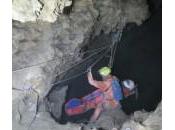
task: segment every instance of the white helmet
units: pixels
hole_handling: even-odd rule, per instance
[[[135,81],[129,80],[126,80],[122,81],[122,83],[124,86],[125,87],[129,89],[129,90],[133,90],[136,86],[134,82]]]

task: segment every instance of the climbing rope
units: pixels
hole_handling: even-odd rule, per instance
[[[111,50],[111,46],[108,50],[107,49],[105,53],[104,51],[104,54],[97,60],[92,64],[90,64],[92,65],[88,67],[92,68],[100,61],[101,61],[104,56],[108,54],[107,53]]]
[[[124,27],[125,27],[125,18],[121,17],[123,18],[119,18],[121,19],[120,25],[118,25],[118,29],[117,33],[113,33],[111,34],[112,36],[112,43],[113,41],[111,51],[111,56],[109,60],[109,67],[112,68],[113,68],[114,60],[116,52],[117,47],[121,39]]]
[[[108,45],[104,47],[98,48],[91,50],[83,52],[82,54],[85,54],[94,52],[93,54],[89,56],[84,59],[80,60],[81,61],[72,65],[72,66],[65,70],[59,73],[56,77],[64,73],[69,71],[71,69],[83,63],[92,57],[98,54],[106,49],[107,49],[103,55],[101,57],[88,67],[88,68],[92,68],[108,53],[111,49],[111,53],[109,61],[109,65],[112,69],[113,66],[114,58],[117,46],[119,41],[120,41],[122,35],[123,27],[125,26],[122,26],[117,33],[115,37],[115,39],[112,45]],[[66,79],[60,80],[50,85],[56,85],[63,82],[68,81],[75,78],[80,76],[86,73],[87,71],[87,70],[71,77]],[[48,60],[44,62],[43,62],[33,65],[27,67],[19,68],[21,69],[11,70],[14,72],[28,68],[36,66],[49,62],[53,61],[58,59],[59,58],[55,58]]]
[[[15,72],[26,69],[33,67],[39,66],[45,63],[51,62],[56,60],[60,59],[60,57],[56,57],[51,59],[50,59],[43,62],[42,62],[35,64],[24,67],[22,67],[18,69],[12,70],[12,72]],[[100,51],[109,47],[111,45],[107,45],[107,46],[99,48],[94,49],[92,50],[86,51],[81,53],[81,55],[83,55],[87,53],[91,53],[89,52],[93,53],[91,52],[96,52]],[[72,56],[73,56],[73,55],[72,54]]]
[[[86,71],[88,70],[84,71],[76,75],[70,77],[66,79],[60,80],[50,85],[53,85],[51,86],[57,85],[61,83],[65,82],[78,77],[88,72]],[[98,62],[102,60],[102,59],[110,50],[110,48],[107,48],[109,49],[104,52],[106,53],[103,53],[103,55],[101,57],[88,67],[89,68],[93,68]]]
[[[125,23],[125,18],[123,22],[122,20],[120,27],[119,25],[119,29],[118,32],[114,35],[113,40],[112,46],[111,44],[110,47],[108,46],[96,49],[85,52],[87,53],[93,51],[97,51],[95,55],[102,51],[102,50],[107,48],[108,47],[109,47],[107,51],[106,49],[106,51],[101,57],[88,67],[88,68],[92,68],[107,54],[110,50],[111,52],[111,53],[109,61],[109,67],[111,67],[112,69],[113,65],[114,59],[116,51],[118,44],[121,39],[123,30]],[[59,80],[59,81],[51,85],[56,85],[63,82],[68,81],[72,79],[76,78],[86,73],[87,71],[87,70],[85,71],[80,73],[69,78],[63,80]],[[59,74],[59,75],[65,72],[66,72],[76,66],[82,63],[94,55],[90,55],[90,56],[82,60],[82,62],[78,63],[73,66],[69,68],[65,71]]]
[[[96,65],[96,63],[97,63],[107,54],[105,53],[110,51],[109,50],[111,48],[108,44],[108,46],[103,47],[92,50],[93,51],[97,51],[95,52],[89,56],[84,59],[83,59],[79,62],[73,65],[64,71],[60,72],[57,76],[61,75],[62,74],[69,71],[71,69],[83,63],[89,59],[103,51],[108,48],[108,50],[109,51],[107,51],[97,60],[95,61],[97,62],[95,62],[90,66],[92,67]],[[87,71],[87,70],[85,71],[80,73],[69,78],[63,80],[59,80],[58,82],[51,84],[52,86],[63,82],[68,81],[75,78],[80,76],[86,73]],[[53,60],[55,60],[57,59],[52,59],[52,60],[48,60],[48,61],[37,64],[30,66],[31,67],[39,65]],[[14,70],[13,72],[27,68],[28,68],[30,67],[25,67],[25,68]],[[89,50],[88,52],[90,52]],[[15,89],[14,87],[13,89]]]
[[[46,61],[35,64],[25,67],[22,67],[18,69],[12,70],[12,72],[15,72],[26,69],[37,66],[41,65],[45,63],[54,61],[58,59],[60,57],[57,57]]]
[[[65,82],[78,77],[86,73],[88,71],[83,71],[85,72],[82,72],[76,75],[72,76],[69,78],[62,80],[60,80],[50,85],[53,85],[51,86],[57,85],[61,83]]]
[[[109,65],[112,69],[114,62],[114,60],[117,48],[122,36],[122,30],[120,30],[117,35],[118,35],[117,38],[117,42],[114,43],[111,50],[111,57],[109,63]]]
[[[81,54],[85,54],[94,52],[102,49],[110,47],[112,45],[106,45],[108,46],[101,47],[94,49],[82,52],[81,53]]]
[[[83,63],[94,56],[98,54],[106,49],[108,49],[106,48],[110,46],[108,46],[106,47],[101,49],[92,54],[84,59],[83,59],[77,63],[73,65],[67,69],[63,71],[56,75],[58,76],[66,72],[67,72],[73,68]]]

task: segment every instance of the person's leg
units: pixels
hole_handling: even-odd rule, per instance
[[[87,111],[86,108],[85,104],[83,104],[81,100],[76,98],[74,98],[70,100],[65,104],[65,110],[66,114],[70,116],[77,115],[83,113]]]
[[[97,90],[88,95],[82,98],[83,105],[84,103],[87,109],[93,109],[97,108],[98,104],[101,104],[102,103],[104,98],[103,93],[99,90]]]
[[[100,115],[102,111],[103,110],[102,105],[98,105],[95,110],[93,114],[90,119],[91,122],[95,122],[98,118]]]
[[[95,109],[94,108],[96,109],[98,105],[99,104],[103,102],[103,93],[99,90],[97,90],[80,99],[74,98],[69,101],[65,104],[65,111],[69,116],[76,115],[83,113],[91,109]]]

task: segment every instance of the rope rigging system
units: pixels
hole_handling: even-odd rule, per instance
[[[105,51],[105,52],[101,57],[88,67],[89,68],[93,68],[100,60],[102,60],[103,57],[106,56],[109,51],[111,52],[109,59],[109,64],[107,65],[111,68],[113,68],[114,59],[116,52],[117,47],[121,39],[124,26],[125,26],[125,19],[123,19],[123,22],[122,20],[121,24],[118,29],[117,33],[113,33],[112,36],[112,45],[109,46],[108,50]],[[78,74],[73,76],[66,79],[60,80],[52,84],[52,85],[56,85],[60,83],[65,82],[80,76],[86,73],[87,73],[87,71],[88,69],[87,70],[82,72]],[[97,49],[92,50],[94,51]],[[105,49],[107,48],[105,47],[104,47]],[[90,49],[89,53],[91,51]],[[84,59],[85,61],[87,60],[85,59]],[[70,70],[72,67],[69,69]]]
[[[86,71],[88,70],[84,71],[78,74],[66,79],[60,80],[52,84],[52,86],[56,85],[60,83],[65,82],[80,76],[88,72]],[[91,68],[92,68],[101,60],[102,60],[103,57],[109,52],[111,48],[108,48],[101,57],[88,67]]]
[[[67,69],[61,72],[56,76],[58,76],[64,73],[77,66],[83,63],[91,58],[96,55],[108,48],[109,46],[106,47],[101,49],[95,52],[89,56],[81,60],[77,63],[73,65]]]
[[[12,70],[12,72],[16,72],[21,70],[26,69],[37,66],[39,66],[45,63],[57,60],[61,57],[56,57],[54,58],[53,58],[49,60],[47,60],[43,62],[38,63],[24,67],[22,67],[18,69]],[[106,45],[108,46],[98,48],[91,50],[86,51],[84,52],[80,52],[81,54],[79,55],[84,55],[85,54],[95,52],[91,55],[97,54],[95,53],[105,49],[109,47],[111,45]]]
[[[111,68],[113,68],[114,59],[117,47],[119,42],[120,42],[122,35],[125,24],[125,18],[121,18],[121,20],[120,24],[119,24],[117,29],[117,33],[113,32],[111,33],[112,39],[111,37],[112,41],[112,45],[113,47],[111,49],[111,56],[109,60],[109,65],[107,65]]]
[[[113,68],[114,59],[116,52],[117,47],[120,40],[121,40],[123,29],[125,25],[125,19],[122,19],[121,23],[118,26],[117,32],[113,32],[111,33],[112,39],[112,44],[108,45],[98,48],[95,49],[82,52],[80,52],[80,55],[83,55],[92,53],[93,54],[89,55],[83,59],[74,64],[67,69],[58,73],[56,77],[60,76],[60,75],[65,73],[72,69],[73,68],[79,65],[84,63],[86,61],[96,56],[104,51],[105,51],[96,61],[86,68],[92,68],[100,61],[110,52],[109,61],[108,67]],[[29,68],[36,66],[38,66],[45,63],[57,60],[61,57],[55,57],[55,58],[48,60],[44,62],[43,62],[28,66],[14,70],[11,71],[13,72],[17,72],[17,71]],[[63,82],[65,82],[80,76],[86,73],[87,71],[87,70],[80,73],[70,77],[66,79],[60,80],[52,84],[53,86]]]
[[[92,53],[92,54],[79,61],[79,62],[72,65],[72,66],[65,70],[59,73],[58,73],[56,77],[57,77],[62,74],[67,72],[73,68],[79,65],[84,63],[86,61],[97,55],[102,52],[105,51],[95,62],[91,64],[88,68],[92,68],[100,61],[110,52],[109,62],[108,66],[112,68],[115,54],[117,46],[119,42],[121,37],[122,31],[118,31],[115,37],[116,38],[117,38],[116,42],[114,42],[110,45],[109,45],[102,47],[91,50],[89,50],[81,53],[83,54]],[[88,70],[84,71],[80,73],[70,77],[66,79],[60,80],[50,85],[52,85],[53,86],[63,82],[65,82],[78,77],[88,72],[86,71]],[[25,69],[30,68],[36,66],[38,66],[45,63],[53,61],[58,59],[59,58],[56,58],[43,62],[37,64],[22,68],[15,70],[12,71],[15,72],[16,72],[16,71]]]

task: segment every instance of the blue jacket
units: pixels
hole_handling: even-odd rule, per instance
[[[119,83],[119,81],[115,79],[112,80],[112,85],[113,95],[116,101],[119,101],[123,99],[123,94],[121,86]]]

